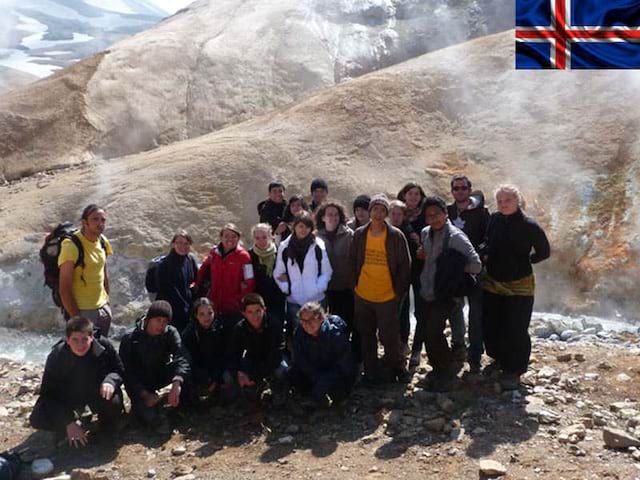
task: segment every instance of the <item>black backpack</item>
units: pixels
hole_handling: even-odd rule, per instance
[[[145,286],[149,294],[150,301],[155,301],[159,290],[159,267],[162,262],[166,257],[166,255],[161,255],[155,257],[149,262],[145,278]]]
[[[62,241],[65,239],[71,240],[78,250],[78,258],[74,266],[74,268],[79,266],[84,269],[84,250],[81,241],[76,234],[78,229],[74,228],[71,222],[65,222],[58,225],[46,236],[42,247],[39,252],[40,259],[44,267],[44,284],[52,290],[52,298],[55,305],[63,309],[63,305],[59,293],[59,276],[60,272],[58,264],[58,258],[60,254]],[[101,234],[100,239],[101,246],[106,253],[106,243],[104,238]],[[83,276],[81,276],[82,281],[86,283]]]
[[[285,272],[287,276],[288,288],[287,296],[291,294],[291,285],[289,276],[288,265],[288,254],[287,256],[288,245],[283,251],[282,255],[282,259],[284,264]],[[322,273],[322,251],[319,245],[316,243],[314,248],[317,264],[318,278]]]
[[[434,282],[434,294],[437,300],[447,300],[452,298],[468,296],[471,291],[476,285],[477,281],[474,275],[464,271],[467,261],[466,256],[462,253],[455,249],[448,247],[449,241],[449,233],[447,233],[443,241],[443,247],[442,251],[436,260],[436,270]]]

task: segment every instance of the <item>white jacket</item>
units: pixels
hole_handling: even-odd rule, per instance
[[[287,272],[283,259],[283,252],[287,247],[293,234],[279,245],[277,256],[273,273],[273,277],[283,293],[288,294],[287,301],[295,304],[302,305],[307,302],[315,301],[319,302],[324,299],[326,290],[332,275],[332,267],[323,240],[316,236],[315,243],[311,244],[305,256],[303,272],[301,272],[299,266],[288,258],[288,269],[289,281],[279,282],[278,277]],[[320,248],[322,254],[321,265],[321,275],[318,275],[318,263],[315,250],[317,244]]]

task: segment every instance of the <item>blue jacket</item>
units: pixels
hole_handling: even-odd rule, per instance
[[[357,369],[352,353],[346,329],[346,324],[339,316],[329,315],[321,325],[319,337],[314,337],[307,334],[301,326],[297,328],[294,337],[294,361],[293,368],[306,376],[313,384],[313,390],[324,392],[329,391],[331,387],[338,379],[346,377],[355,377]]]

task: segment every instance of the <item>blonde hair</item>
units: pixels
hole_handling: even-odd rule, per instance
[[[405,215],[406,215],[407,211],[407,207],[405,202],[396,199],[396,200],[391,201],[389,205],[389,211],[390,211],[395,208],[398,208],[402,210]]]
[[[304,312],[308,312],[315,316],[319,315],[323,317],[325,316],[325,311],[319,302],[306,302],[300,309],[298,313],[299,319],[303,311]]]
[[[267,234],[269,241],[273,241],[273,239],[272,228],[270,224],[266,223],[258,223],[251,228],[251,237],[253,240],[255,231],[263,231]]]
[[[494,195],[497,202],[497,197],[499,193],[504,193],[512,195],[517,199],[518,205],[521,209],[525,210],[526,202],[524,197],[518,187],[512,184],[502,184],[495,190]]]

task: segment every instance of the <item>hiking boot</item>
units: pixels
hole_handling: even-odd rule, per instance
[[[481,370],[481,366],[480,361],[470,360],[469,363],[469,372],[472,374],[476,375],[480,374]]]
[[[467,350],[465,345],[463,344],[454,344],[452,348],[452,354],[454,361],[462,362],[466,361],[467,357]]]
[[[498,375],[501,370],[501,368],[499,362],[495,361],[494,361],[488,365],[482,370],[482,374],[487,377],[494,377]]]
[[[391,382],[404,383],[404,384],[409,383],[412,377],[410,373],[404,368],[399,368],[401,369],[396,369],[391,371]]]
[[[503,373],[499,380],[499,384],[503,391],[508,391],[517,390],[520,386],[520,375],[512,373]]]
[[[422,385],[424,389],[432,392],[439,393],[445,393],[451,391],[455,385],[456,379],[455,375],[441,373],[437,373],[431,372],[425,379]]]
[[[421,353],[419,352],[413,352],[410,358],[409,363],[409,368],[415,368],[419,366],[420,365],[421,357]]]

